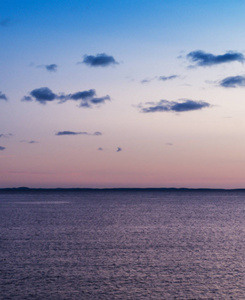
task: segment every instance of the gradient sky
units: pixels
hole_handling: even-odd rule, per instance
[[[245,54],[244,32],[245,26],[245,0],[207,0],[74,0],[68,1],[56,0],[1,0],[0,5],[0,34],[1,38],[0,61],[0,187],[138,187],[182,187],[245,188],[245,74],[244,70]]]

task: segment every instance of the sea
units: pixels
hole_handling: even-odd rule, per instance
[[[205,190],[125,190],[0,190],[0,300],[9,300],[40,299],[44,300],[83,299],[88,300],[104,299],[108,300],[115,299],[164,299],[168,300],[175,299],[245,299],[245,191]]]

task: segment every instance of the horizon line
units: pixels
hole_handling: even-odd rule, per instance
[[[18,187],[9,187],[7,188],[0,188],[0,192],[3,191],[118,191],[122,190],[126,191],[128,190],[132,191],[143,190],[148,190],[169,191],[245,191],[245,188],[208,188],[210,187],[202,188],[197,188],[179,187],[181,188],[175,187],[128,187],[96,188],[91,188],[87,187],[81,188],[76,187],[74,188],[64,188],[60,187],[54,188],[40,188]]]

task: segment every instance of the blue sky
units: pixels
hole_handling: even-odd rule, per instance
[[[1,69],[0,78],[0,167],[1,187],[26,185],[36,187],[88,187],[141,186],[236,187],[245,186],[245,167],[243,134],[244,130],[244,59],[245,47],[243,39],[245,3],[239,0],[231,1],[143,1],[4,1],[0,2]],[[83,91],[90,92],[90,98],[84,96]],[[59,132],[70,132],[71,134],[58,135]]]

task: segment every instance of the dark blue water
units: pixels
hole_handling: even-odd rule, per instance
[[[0,261],[1,299],[135,299],[245,299],[245,192],[206,192],[128,191],[90,191],[86,192],[38,192],[0,193]]]

